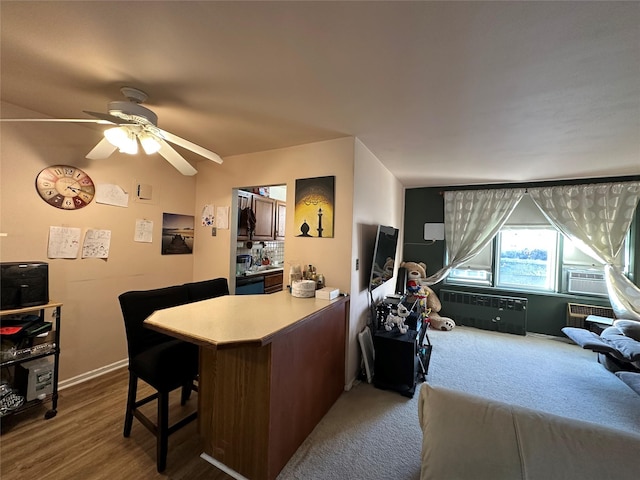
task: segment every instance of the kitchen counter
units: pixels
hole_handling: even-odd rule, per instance
[[[238,344],[251,344],[264,345],[270,342],[273,337],[295,325],[301,319],[327,308],[342,297],[331,301],[315,298],[295,298],[287,292],[283,291],[269,295],[228,295],[207,300],[190,303],[156,311],[145,320],[145,326],[154,330],[204,346],[220,347]]]
[[[199,431],[203,438],[203,459],[227,472],[232,471],[234,478],[248,478],[254,480],[274,480],[295,452],[342,393],[344,388],[345,346],[349,306],[349,297],[339,297],[331,301],[312,298],[296,298],[284,291],[270,295],[224,296],[156,311],[144,321],[147,327],[200,345],[200,370],[198,394],[198,413]]]
[[[238,278],[255,276],[258,275],[263,275],[267,273],[280,271],[284,271],[284,267],[280,266],[275,266],[267,265],[261,270],[250,270],[244,273],[245,274],[236,275]]]

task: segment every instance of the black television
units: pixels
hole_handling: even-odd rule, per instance
[[[378,225],[373,255],[369,284],[369,290],[372,291],[376,288],[382,285],[393,277],[397,249],[399,229],[390,226]]]

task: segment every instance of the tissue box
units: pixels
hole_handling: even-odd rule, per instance
[[[332,300],[338,297],[339,293],[339,289],[332,287],[324,287],[324,288],[316,290],[315,293],[315,297],[321,299]]]

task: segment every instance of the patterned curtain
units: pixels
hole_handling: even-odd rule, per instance
[[[640,182],[625,182],[533,188],[529,189],[530,196],[552,224],[564,235],[588,254],[606,265],[605,271],[609,296],[617,318],[627,318],[640,320],[640,304],[634,304],[634,299],[640,298],[640,291],[614,265],[614,259],[619,254],[634,216],[636,207],[640,198]]]
[[[524,189],[489,189],[487,190],[446,191],[444,195],[445,201],[445,239],[449,264],[434,274],[425,279],[424,283],[428,285],[436,284],[445,278],[450,271],[473,257],[489,243],[504,224],[507,219],[524,195]]]

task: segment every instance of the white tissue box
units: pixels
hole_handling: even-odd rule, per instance
[[[339,295],[339,289],[332,287],[324,287],[324,288],[316,290],[315,293],[315,297],[321,299],[332,300],[338,297]]]

